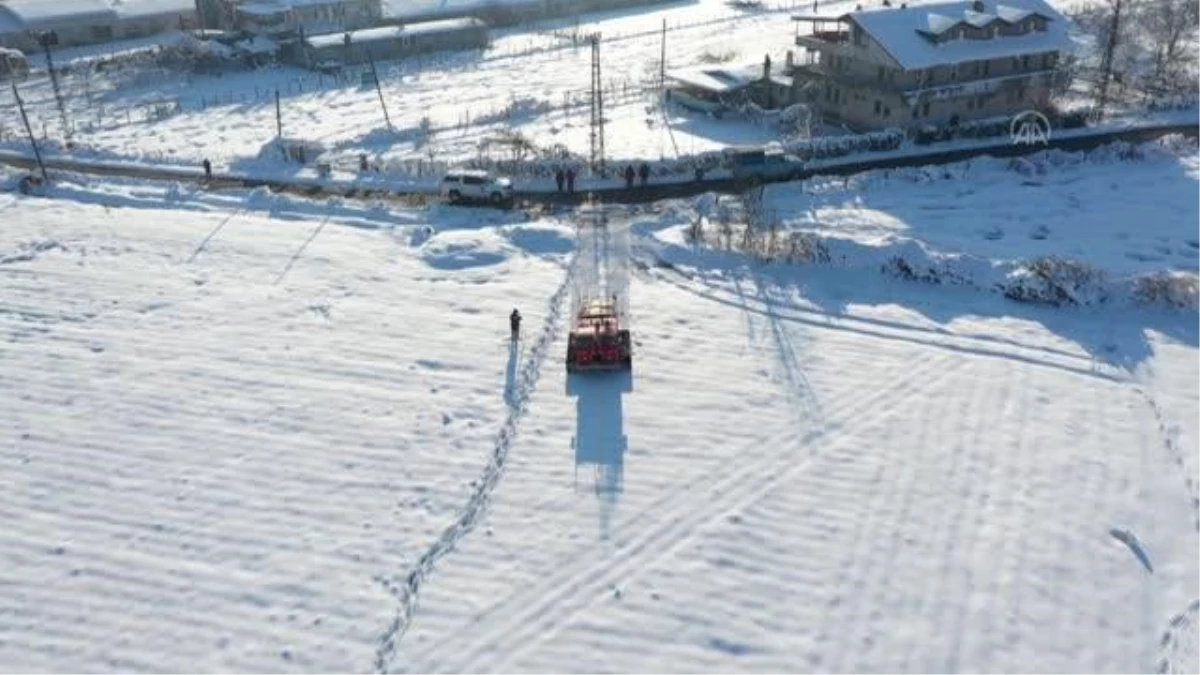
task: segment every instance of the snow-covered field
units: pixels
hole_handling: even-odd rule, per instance
[[[1050,151],[1026,158],[1005,160],[986,157],[941,167],[872,171],[846,179],[836,178],[767,186],[763,206],[789,230],[808,232],[857,251],[894,252],[916,245],[932,258],[968,258],[994,265],[1040,256],[1058,255],[1080,260],[1118,277],[1164,270],[1200,272],[1200,236],[1192,223],[1200,221],[1200,207],[1192,197],[1200,177],[1196,140],[1176,137],[1141,146],[1111,145],[1087,153]]]
[[[408,210],[352,201],[310,202],[260,191],[219,193],[112,179],[57,183],[45,199],[0,193],[0,517],[0,667],[18,671],[860,671],[1197,672],[1198,334],[1196,312],[1122,306],[1058,309],[1018,303],[973,288],[900,282],[852,265],[758,265],[737,254],[692,252],[673,268],[655,266],[654,252],[682,251],[678,236],[703,200],[608,211],[612,237],[633,252],[627,293],[636,345],[633,378],[566,378],[562,364],[567,298],[596,265],[575,257],[577,213],[536,216],[440,206]],[[790,225],[834,232],[884,250],[904,237],[933,252],[964,252],[999,264],[1019,256],[1067,254],[1119,273],[1169,268],[1195,272],[1197,164],[1192,152],[1149,151],[1143,163],[1067,162],[1034,179],[977,164],[978,175],[934,184],[869,174],[854,197],[831,183],[803,196],[772,188],[766,199]],[[520,349],[508,349],[506,315],[514,305],[526,316]],[[1164,246],[1161,260],[1124,255]],[[1045,239],[1029,239],[1025,227],[1048,226]]]

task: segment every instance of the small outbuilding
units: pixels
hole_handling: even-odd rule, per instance
[[[768,57],[761,66],[726,67],[720,66],[703,66],[666,71],[667,93],[669,100],[687,109],[719,117],[724,113],[749,103],[768,109],[775,109],[790,104],[789,94],[792,88],[792,80],[789,75],[773,72]]]
[[[402,58],[418,54],[438,51],[475,49],[488,46],[488,25],[480,19],[468,17],[372,28],[348,32],[307,37],[304,41],[303,60],[308,67],[332,63],[351,64],[362,63],[372,59],[378,61]]]

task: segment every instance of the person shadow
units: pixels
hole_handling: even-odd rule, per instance
[[[519,342],[515,339],[510,341],[508,355],[505,378],[504,397],[505,402],[511,412],[520,404],[521,394],[518,388],[518,382],[519,372],[522,360]]]
[[[628,440],[624,428],[622,395],[633,391],[632,375],[629,370],[585,373],[568,373],[566,385],[567,395],[576,398],[576,428],[572,443],[575,465],[575,489],[579,489],[579,469],[592,472],[593,489],[600,502],[600,539],[608,539],[612,517],[624,488],[624,457],[628,447]]]

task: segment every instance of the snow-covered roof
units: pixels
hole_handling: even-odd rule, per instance
[[[382,15],[387,18],[395,19],[428,18],[437,17],[460,16],[481,12],[500,6],[512,8],[534,5],[541,5],[544,0],[382,0]]]
[[[254,2],[252,3],[246,3],[238,6],[237,11],[241,14],[258,17],[279,15],[287,13],[290,8],[284,5],[272,2]]]
[[[19,33],[26,31],[24,25],[18,17],[8,9],[4,4],[0,4],[0,35]]]
[[[402,26],[389,26],[352,31],[348,34],[352,44],[361,44],[370,42],[400,39],[405,36],[410,36],[451,32],[468,29],[485,27],[487,23],[475,18],[459,18],[407,24]],[[305,41],[311,47],[318,49],[343,45],[346,33],[336,33],[308,37]]]
[[[980,60],[1070,50],[1071,44],[1067,34],[1068,20],[1042,0],[1002,0],[997,5],[992,1],[981,3],[964,1],[877,8],[852,12],[842,17],[858,24],[904,69],[917,69]],[[936,42],[926,35],[941,35],[959,25],[982,27],[997,24],[1012,24],[1033,15],[1045,18],[1046,30],[1013,35],[996,35],[987,39],[958,39]],[[978,4],[985,4],[980,12]]]
[[[279,44],[268,38],[260,36],[255,37],[237,42],[234,46],[239,50],[247,53],[256,54],[260,54],[273,53],[279,51]]]
[[[6,0],[3,5],[21,25],[23,30],[49,30],[59,27],[86,25],[104,25],[114,23],[117,16],[110,1],[104,0]]]
[[[195,0],[114,0],[114,10],[119,18],[133,18],[151,16],[189,14],[194,14],[196,10]]]
[[[749,85],[754,80],[754,75],[745,73],[742,69],[729,69],[712,66],[704,66],[667,71],[666,76],[670,80],[716,93],[725,93],[739,90]]]
[[[715,93],[727,93],[740,90],[762,79],[762,64],[734,67],[704,66],[684,68],[666,71],[666,76],[669,80]],[[784,86],[791,86],[792,78],[782,73],[771,70],[770,79],[773,83]]]

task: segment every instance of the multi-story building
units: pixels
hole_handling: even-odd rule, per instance
[[[1046,107],[1052,93],[1066,83],[1061,65],[1070,48],[1066,18],[1040,0],[979,0],[896,7],[886,0],[883,7],[859,10],[838,16],[793,16],[798,25],[811,25],[811,32],[796,35],[796,44],[805,49],[792,68],[795,99],[807,101],[826,118],[864,130],[959,122],[1006,115]]]

